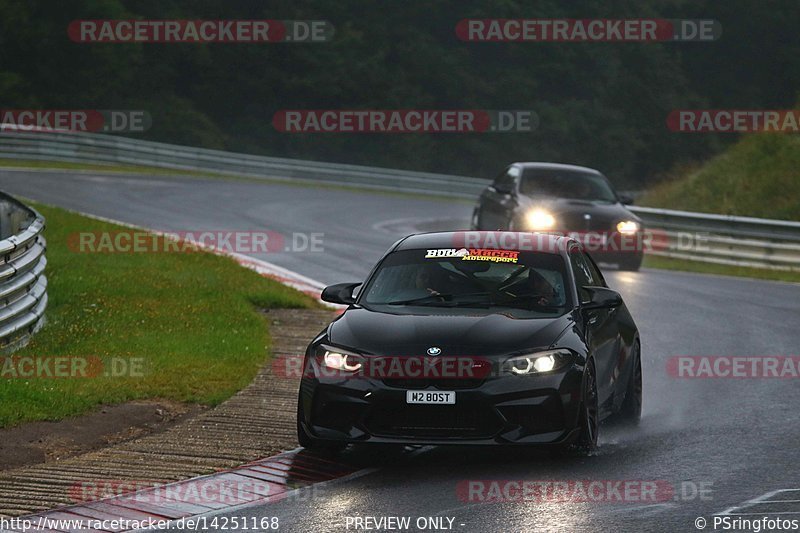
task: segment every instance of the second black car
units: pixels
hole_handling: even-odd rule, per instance
[[[504,170],[482,193],[472,216],[472,229],[550,232],[572,236],[583,243],[587,251],[599,262],[615,263],[623,270],[638,270],[641,265],[646,241],[641,219],[624,206],[633,202],[631,198],[618,195],[605,176],[596,170],[584,167],[551,163],[514,163]]]

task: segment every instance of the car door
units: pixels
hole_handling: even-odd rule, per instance
[[[478,222],[481,229],[490,230],[507,229],[510,218],[517,204],[517,193],[518,179],[521,173],[520,168],[512,165],[502,172],[485,191],[482,195]]]
[[[619,376],[620,336],[615,318],[616,308],[583,310],[585,340],[595,359],[596,374],[599,400],[601,411],[609,411],[613,409],[615,389]],[[578,245],[574,245],[570,250],[569,256],[578,291],[578,296],[582,303],[589,301],[589,293],[581,287],[586,286],[606,286],[602,275],[592,261]]]

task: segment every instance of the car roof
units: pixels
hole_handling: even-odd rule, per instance
[[[602,174],[598,170],[586,167],[576,165],[545,162],[515,162],[509,166],[518,166],[524,169],[551,169],[579,171],[596,174]]]
[[[561,250],[566,250],[569,242],[578,242],[569,237],[543,233],[503,231],[449,231],[447,232],[433,232],[414,234],[410,235],[398,242],[392,251],[419,249],[479,248],[488,249],[530,251],[536,251],[559,254]]]

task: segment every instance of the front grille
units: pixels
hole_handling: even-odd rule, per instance
[[[455,405],[405,405],[393,408],[378,408],[367,418],[366,425],[370,433],[376,436],[400,436],[461,439],[468,438],[490,438],[502,430],[502,422],[492,409],[470,407],[466,408]]]
[[[382,375],[382,382],[388,387],[404,389],[423,389],[431,387],[441,390],[452,390],[473,389],[481,386],[492,372],[492,362],[486,359],[477,357],[463,358],[455,361],[451,358],[429,358],[413,358],[415,361],[424,361],[423,372],[419,366],[405,368],[401,365],[397,367],[393,366],[389,363],[383,363],[382,368],[387,368],[386,374]],[[404,370],[418,372],[415,374],[403,374]],[[466,367],[463,363],[469,363]]]
[[[614,220],[606,216],[593,214],[589,220],[585,219],[583,212],[569,212],[567,213],[556,213],[555,215],[559,222],[560,230],[568,232],[573,231],[584,232],[582,231],[605,232],[609,232],[613,231],[614,225]]]

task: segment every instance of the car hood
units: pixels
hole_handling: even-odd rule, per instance
[[[619,203],[608,204],[569,199],[541,198],[520,196],[520,209],[525,210],[536,207],[548,210],[556,219],[560,230],[592,230],[613,229],[620,220],[631,220],[641,223],[641,219],[631,212],[624,206]]]
[[[501,313],[468,315],[461,309],[458,314],[443,314],[453,310],[442,310],[442,314],[397,314],[381,312],[356,307],[348,310],[328,327],[328,340],[334,345],[370,354],[399,356],[424,355],[429,347],[440,347],[444,356],[491,355],[500,355],[527,349],[550,347],[573,321],[570,313],[554,318],[516,318]],[[437,312],[434,308],[424,312]]]

